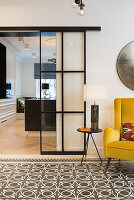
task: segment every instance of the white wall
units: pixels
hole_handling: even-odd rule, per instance
[[[22,65],[20,57],[18,56],[16,50],[9,44],[5,38],[0,38],[0,42],[6,47],[6,81],[11,83],[11,93],[12,97],[14,97],[21,96],[21,92],[22,88],[21,89],[22,82],[22,78],[21,69]]]
[[[33,60],[30,60],[22,62],[22,96],[25,97],[36,97],[36,79],[34,79],[34,62]]]
[[[15,94],[16,92],[16,97],[18,97],[22,96],[22,64],[21,60],[16,58],[16,71],[15,75],[16,73],[15,82],[15,92],[16,90]]]
[[[10,48],[9,50],[7,46],[6,48],[6,81],[11,83],[11,96],[14,96],[15,94],[15,64],[16,66],[15,60],[15,56],[10,50]]]
[[[104,128],[108,126],[113,127],[113,101],[115,97],[134,97],[134,92],[129,89],[123,85],[121,81],[120,81],[116,72],[116,60],[119,52],[123,46],[134,39],[134,30],[133,25],[134,11],[134,0],[85,0],[87,10],[87,14],[83,17],[77,15],[75,11],[71,6],[72,0],[52,0],[46,1],[42,0],[36,1],[38,0],[15,0],[11,2],[10,0],[0,0],[0,25],[3,26],[102,26],[102,32],[87,32],[87,84],[100,84],[106,86],[108,98],[104,101],[100,102],[100,127],[104,129]],[[97,145],[102,148],[102,134],[97,134],[95,137]],[[89,125],[90,120],[90,116],[89,111],[87,121]],[[90,103],[88,104],[88,111],[90,107]]]

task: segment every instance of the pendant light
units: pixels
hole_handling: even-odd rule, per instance
[[[30,50],[30,48],[29,44],[25,44],[25,50]]]
[[[19,37],[18,40],[20,43],[24,43],[24,41],[23,37]]]
[[[78,4],[79,8],[77,12],[77,14],[81,15],[82,16],[86,15],[85,14],[85,7],[84,9],[85,5],[82,1],[82,0],[81,1],[79,5]]]
[[[73,0],[72,7],[75,8],[80,4],[80,0]]]
[[[32,53],[32,58],[35,59],[36,57],[36,53]]]

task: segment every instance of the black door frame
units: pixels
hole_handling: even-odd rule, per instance
[[[81,27],[62,27],[64,26],[58,27],[40,27],[34,26],[36,27],[0,27],[0,37],[32,37],[36,36],[40,37],[40,87],[41,85],[41,73],[42,75],[43,71],[41,71],[41,33],[44,32],[61,32],[62,34],[62,70],[60,71],[54,71],[54,72],[63,74],[62,75],[62,111],[56,111],[52,113],[61,113],[62,115],[62,151],[42,151],[42,133],[41,128],[40,129],[40,154],[43,155],[81,155],[84,153],[86,153],[86,148],[85,144],[86,140],[86,134],[84,134],[84,150],[82,151],[64,151],[64,113],[83,113],[84,115],[84,126],[86,126],[86,102],[84,102],[84,111],[64,111],[64,99],[63,101],[64,89],[63,83],[64,77],[64,73],[84,73],[84,84],[86,84],[86,32],[89,31],[101,31],[101,27],[99,26],[93,26],[85,27],[87,26]],[[64,71],[63,66],[63,36],[64,32],[83,32],[84,34],[84,71]],[[41,105],[41,86],[40,89],[40,113],[42,116]],[[40,122],[40,127],[41,127],[41,120]],[[16,31],[21,31],[19,32],[14,32]],[[24,32],[27,31],[29,32]]]

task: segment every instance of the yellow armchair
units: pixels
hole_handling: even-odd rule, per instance
[[[103,148],[104,154],[108,159],[106,170],[107,171],[109,165],[112,158],[122,159],[126,160],[130,160],[134,161],[134,141],[122,141],[122,122],[134,123],[134,98],[118,98],[114,100],[114,130],[110,128],[106,128],[104,132],[103,141]]]

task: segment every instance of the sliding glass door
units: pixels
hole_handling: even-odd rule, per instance
[[[84,85],[86,77],[86,64],[85,60],[86,52],[85,53],[86,45],[86,32],[41,32],[41,38],[40,42],[41,46],[40,69],[40,85],[41,107],[41,154],[82,154],[84,150],[84,135],[77,132],[77,128],[81,127],[85,125],[85,116],[84,95],[83,93],[84,89]]]

